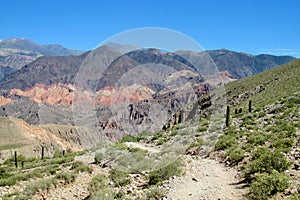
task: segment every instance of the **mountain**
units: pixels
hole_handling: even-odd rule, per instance
[[[266,54],[255,56],[243,53],[239,53],[223,49],[224,50],[212,51],[208,51],[209,55],[210,55],[218,67],[220,71],[227,70],[231,73],[234,78],[241,78],[248,77],[275,67],[295,60],[295,58],[290,56],[282,56],[264,55]]]
[[[183,66],[200,69],[201,75],[213,74],[208,67],[212,65],[213,60],[217,66],[219,72],[228,72],[233,78],[237,79],[247,77],[259,73],[277,66],[294,60],[295,58],[288,56],[282,56],[262,55],[254,56],[249,54],[236,52],[223,49],[221,50],[212,50],[207,52],[201,52],[179,51],[175,53],[164,53],[155,49],[139,49],[125,54],[119,58],[121,54],[111,48],[101,46],[96,50],[104,53],[109,60],[116,59],[111,65],[109,69],[104,72],[105,76],[100,80],[96,80],[96,75],[90,74],[95,77],[89,83],[98,89],[114,84],[119,79],[121,75],[138,65],[144,65],[148,63],[159,64],[185,69]],[[0,88],[5,89],[11,89],[15,88],[24,90],[38,84],[50,85],[56,83],[73,83],[81,64],[89,53],[89,52],[78,56],[42,57],[22,68],[9,76],[5,77],[0,83]],[[193,62],[188,64],[187,60]],[[117,45],[118,49],[123,48]]]
[[[194,65],[198,65],[200,66],[213,61],[217,66],[219,71],[227,71],[231,74],[233,78],[238,79],[248,77],[275,67],[292,61],[296,59],[296,58],[289,56],[276,56],[264,54],[255,56],[250,54],[239,52],[232,51],[225,49],[219,50],[211,50],[204,52],[199,52],[199,53],[187,51],[178,51],[177,53],[183,57],[195,61]],[[211,57],[207,58],[206,52]],[[210,62],[210,58],[212,59]]]
[[[66,48],[60,45],[54,44],[51,44],[47,45],[42,45],[43,48],[49,52],[49,54],[45,54],[43,55],[50,56],[64,56],[75,55],[79,55],[83,53],[83,51],[78,50],[74,50]]]
[[[36,55],[53,56],[63,56],[74,55],[78,55],[84,53],[81,51],[68,49],[60,45],[53,44],[47,45],[40,45],[33,42],[27,39],[23,38],[14,38],[10,39],[2,40],[0,42],[0,55],[7,56],[5,55],[18,54],[24,54],[36,56]]]
[[[39,58],[33,62],[25,66],[6,77],[0,82],[0,88],[5,89],[13,89],[13,88],[26,90],[25,89],[32,87],[37,84],[41,84],[50,85],[54,83],[65,83],[73,81],[78,71],[81,64],[85,57],[84,53],[83,55],[79,56],[66,56],[52,57],[46,56]]]
[[[21,38],[12,38],[14,39],[0,40],[0,64],[1,68],[5,67],[6,69],[1,69],[0,74],[0,80],[5,77],[9,74],[32,62],[38,58],[44,56],[60,56],[79,55],[83,53],[82,51],[68,49],[60,45],[52,44],[54,45],[39,45],[27,39]]]

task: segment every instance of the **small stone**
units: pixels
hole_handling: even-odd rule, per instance
[[[194,176],[192,179],[193,181],[198,182],[198,178],[197,180]]]
[[[290,194],[294,194],[298,193],[297,189],[295,188],[290,191],[292,193]]]

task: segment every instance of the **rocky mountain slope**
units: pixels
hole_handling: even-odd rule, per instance
[[[53,154],[56,150],[65,150],[69,149],[73,151],[77,151],[92,147],[105,140],[104,136],[99,135],[93,131],[86,128],[63,125],[54,124],[50,124],[37,126],[31,125],[20,119],[12,117],[0,117],[0,129],[1,133],[0,150],[0,159],[8,158],[11,154],[11,148],[21,152],[25,156],[39,156],[41,152],[41,146],[43,145],[45,148],[45,155],[49,155]]]

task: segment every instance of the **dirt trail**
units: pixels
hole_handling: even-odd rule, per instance
[[[176,177],[169,182],[169,187],[170,191],[167,195],[167,199],[178,200],[218,200],[236,200],[245,199],[242,195],[246,193],[245,189],[241,189],[241,185],[235,184],[239,181],[236,177],[237,172],[233,169],[227,168],[222,164],[217,161],[209,159],[197,158],[188,157],[187,159],[185,168],[186,172],[184,176],[180,177]]]

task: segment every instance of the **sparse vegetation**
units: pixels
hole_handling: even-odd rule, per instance
[[[156,185],[162,182],[163,181],[168,179],[173,176],[178,176],[182,174],[182,162],[181,160],[177,160],[172,163],[164,167],[154,171],[150,172],[149,177],[148,175],[149,180],[149,184],[152,185]]]
[[[108,177],[112,180],[115,186],[116,187],[120,187],[128,185],[131,181],[131,179],[129,175],[129,173],[122,171],[121,171],[117,169],[112,169],[111,171],[110,169],[109,175]]]
[[[264,173],[260,174],[251,184],[248,198],[250,199],[259,200],[264,200],[269,199],[269,197],[288,188],[289,184],[289,178],[286,174],[282,173],[277,172],[279,171],[273,170],[270,174]]]

